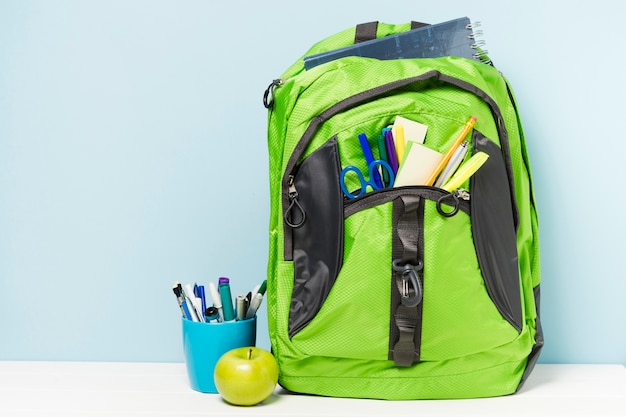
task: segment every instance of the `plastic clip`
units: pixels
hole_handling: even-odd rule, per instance
[[[395,279],[401,296],[401,301],[404,306],[411,307],[415,307],[422,301],[423,293],[422,285],[417,273],[423,269],[423,263],[420,261],[415,265],[396,258],[392,263],[393,270],[402,274]],[[411,295],[411,288],[413,288],[413,295]]]

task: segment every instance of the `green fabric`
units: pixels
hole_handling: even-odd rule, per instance
[[[536,308],[533,291],[540,283],[537,215],[534,204],[528,158],[520,120],[505,80],[494,67],[478,62],[454,57],[384,61],[349,56],[303,72],[301,59],[286,71],[281,85],[274,90],[274,105],[269,114],[268,137],[271,206],[267,301],[271,342],[280,367],[280,384],[293,391],[333,396],[397,399],[437,398],[468,398],[510,394],[518,388],[531,350],[535,344]],[[420,362],[408,368],[399,368],[387,359],[389,343],[390,301],[389,261],[391,257],[392,203],[386,203],[355,213],[344,220],[343,265],[328,297],[314,319],[292,338],[288,337],[288,323],[294,276],[294,263],[283,259],[285,237],[281,184],[288,160],[314,117],[339,101],[384,84],[422,74],[433,70],[470,83],[490,96],[501,110],[507,132],[519,219],[517,238],[524,324],[520,334],[500,315],[485,288],[472,238],[471,216],[462,212],[447,219],[437,213],[435,202],[426,200],[424,212],[424,296]],[[366,167],[356,135],[362,131],[372,138],[399,115],[428,125],[428,147],[444,153],[470,115],[477,116],[476,129],[501,147],[497,126],[490,109],[480,98],[451,86],[431,82],[354,107],[337,115],[320,127],[301,159],[305,158],[333,137],[337,137],[341,166],[354,165],[366,173]],[[349,45],[355,36],[351,28],[315,45],[306,55]],[[379,25],[379,36],[409,29],[409,25]],[[348,189],[358,188],[356,180],[349,177]],[[472,192],[468,181],[463,188]]]

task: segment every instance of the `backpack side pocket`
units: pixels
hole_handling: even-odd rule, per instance
[[[307,213],[300,226],[293,228],[293,241],[294,283],[290,307],[288,329],[290,338],[308,324],[321,308],[335,281],[342,264],[343,254],[343,200],[339,184],[340,163],[336,138],[332,138],[303,161],[298,169],[294,179],[294,184],[298,191],[298,199],[303,214]]]
[[[523,327],[520,282],[516,241],[514,198],[507,177],[506,165],[499,147],[476,130],[473,141],[475,152],[481,151],[490,155],[489,159],[472,178],[471,191],[472,228],[480,267],[483,272],[486,287],[490,297],[503,317],[520,333]]]

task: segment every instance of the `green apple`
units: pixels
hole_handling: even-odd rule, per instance
[[[214,372],[214,382],[219,393],[227,402],[235,405],[248,406],[257,404],[266,399],[273,393],[278,380],[278,365],[273,355],[266,350],[255,347],[243,347],[231,350],[222,355],[216,364]]]

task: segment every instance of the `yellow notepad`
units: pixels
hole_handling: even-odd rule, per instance
[[[399,168],[394,184],[395,187],[414,185],[424,185],[427,179],[443,158],[442,154],[414,141],[407,141],[407,146],[402,164]]]
[[[421,143],[423,143],[427,132],[428,126],[400,116],[396,116],[392,129],[392,132],[395,139],[396,135],[396,127],[399,125],[403,126],[404,132],[405,145],[410,141]],[[406,146],[405,147],[405,153],[406,151]]]

